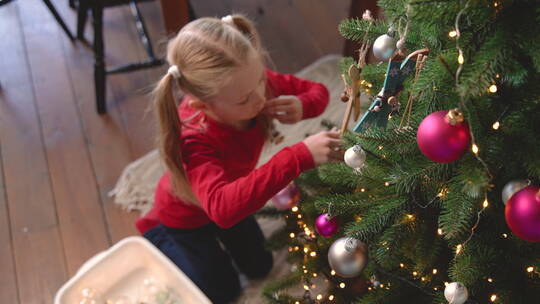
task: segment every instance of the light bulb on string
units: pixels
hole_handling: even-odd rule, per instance
[[[500,122],[498,121],[497,121],[493,123],[492,127],[494,130],[498,130],[500,126]]]

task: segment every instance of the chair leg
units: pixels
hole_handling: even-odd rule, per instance
[[[57,22],[62,28],[70,40],[74,40],[73,34],[71,32],[67,27],[65,23],[53,5],[50,1],[51,0],[43,0],[43,1],[53,15]]]
[[[85,29],[88,12],[88,5],[86,1],[80,1],[77,11],[77,39],[84,40],[84,29]]]
[[[106,76],[104,58],[103,33],[103,26],[102,22],[103,16],[103,7],[100,5],[94,5],[92,8],[94,35],[94,54],[95,58],[94,71],[95,88],[96,96],[96,105],[98,114],[106,114]]]

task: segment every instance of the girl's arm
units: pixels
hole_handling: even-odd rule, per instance
[[[187,140],[183,144],[189,158],[185,163],[186,172],[192,188],[202,207],[212,221],[222,228],[227,228],[233,226],[241,220],[257,211],[271,198],[304,171],[313,168],[315,164],[311,153],[303,142],[285,148],[276,154],[264,165],[252,171],[248,175],[232,180],[228,178],[219,150],[209,144],[199,141]]]
[[[329,93],[327,88],[322,84],[299,78],[289,74],[280,74],[270,70],[267,71],[268,82],[273,93],[276,97],[282,95],[294,95],[298,97],[302,103],[303,107],[303,119],[313,118],[321,114],[325,109],[329,101]]]

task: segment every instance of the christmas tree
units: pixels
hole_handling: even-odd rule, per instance
[[[540,287],[540,115],[540,2],[503,0],[380,0],[384,18],[374,20],[368,12],[361,18],[344,20],[338,28],[344,37],[361,43],[360,59],[345,58],[341,64],[346,90],[342,100],[348,101],[347,115],[358,116],[359,92],[370,97],[370,104],[355,128],[344,133],[345,163],[333,163],[305,173],[295,181],[301,195],[298,205],[287,210],[265,209],[260,215],[285,217],[286,225],[269,239],[269,244],[273,249],[287,248],[289,261],[292,267],[290,275],[267,285],[263,295],[268,303],[537,303]],[[380,62],[366,65],[364,59],[369,46]],[[303,295],[294,295],[287,290],[294,286],[304,289]]]

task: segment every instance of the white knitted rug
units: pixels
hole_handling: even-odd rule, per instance
[[[270,157],[282,148],[303,140],[307,134],[312,134],[325,129],[321,124],[323,119],[333,122],[336,126],[340,127],[346,104],[340,101],[340,95],[344,88],[342,80],[338,70],[339,55],[330,55],[321,58],[295,74],[299,77],[319,82],[325,84],[330,92],[330,103],[324,113],[318,117],[300,122],[294,125],[284,125],[277,123],[276,127],[285,138],[280,145],[268,145],[263,151],[258,166],[265,163]],[[144,213],[151,209],[153,201],[153,194],[156,185],[165,168],[160,161],[158,152],[154,150],[127,166],[118,181],[116,187],[108,194],[114,197],[115,202],[128,211],[140,211]],[[261,303],[261,291],[266,281],[275,278],[281,277],[290,271],[290,266],[286,261],[286,252],[282,251],[274,255],[275,261],[273,269],[269,276],[264,280],[247,282],[242,297],[236,303]],[[284,223],[280,220],[266,219],[258,219],[262,229],[267,237]],[[300,290],[291,290],[291,293],[301,295],[304,289]],[[349,129],[355,123],[351,118]]]

